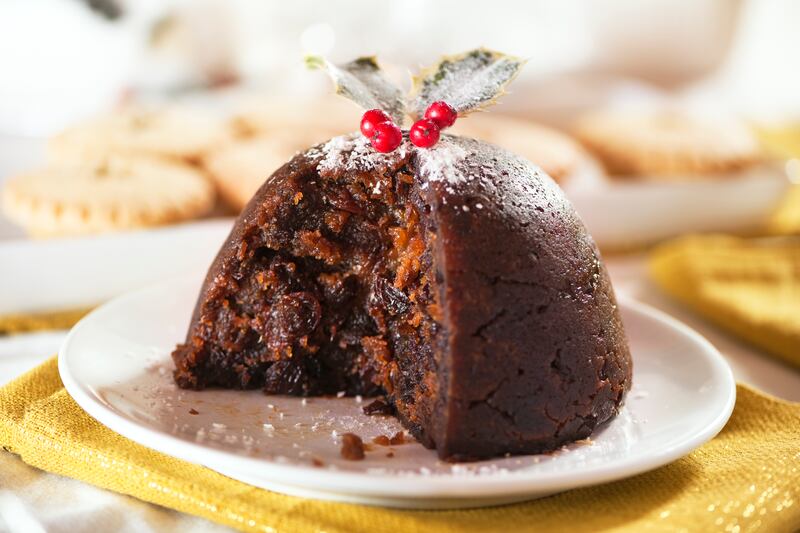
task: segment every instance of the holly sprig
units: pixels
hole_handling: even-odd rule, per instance
[[[483,48],[479,48],[462,54],[444,57],[435,65],[422,69],[420,73],[412,78],[413,83],[407,109],[410,114],[416,118],[421,117],[432,103],[438,101],[446,101],[461,116],[491,106],[506,92],[505,88],[518,74],[525,62],[519,58]]]
[[[354,101],[365,109],[381,109],[402,125],[406,114],[418,120],[434,101],[446,101],[461,116],[492,105],[505,93],[505,88],[518,74],[526,60],[484,48],[479,48],[461,54],[443,57],[436,64],[422,69],[418,75],[412,77],[412,87],[409,95],[404,98],[401,89],[385,76],[375,57],[362,57],[348,63],[336,66],[321,56],[306,56],[307,67],[325,69],[334,81],[337,93]]]
[[[324,69],[334,82],[336,93],[348,98],[366,109],[379,109],[385,112],[395,120],[402,124],[405,113],[405,100],[401,89],[385,77],[374,56],[358,58],[345,64],[335,65],[321,56],[307,56],[305,60],[307,67],[314,69]]]
[[[348,63],[336,65],[320,56],[306,56],[307,67],[325,69],[334,82],[336,93],[346,97],[373,113],[378,110],[389,116],[394,129],[369,121],[366,126],[362,119],[362,132],[371,140],[374,147],[380,152],[393,151],[400,143],[401,139],[398,125],[402,126],[407,115],[415,120],[409,132],[410,141],[419,147],[428,148],[438,142],[440,130],[450,126],[457,118],[492,105],[505,93],[505,88],[518,74],[525,62],[523,59],[484,48],[480,48],[460,54],[444,57],[434,65],[422,69],[418,75],[412,77],[411,93],[404,97],[401,89],[386,77],[374,57],[362,57]]]

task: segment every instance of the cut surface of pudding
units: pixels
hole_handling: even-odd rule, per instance
[[[298,155],[268,178],[241,215],[205,279],[185,342],[174,350],[176,383],[185,388],[221,387],[264,390],[267,394],[384,396],[404,425],[417,439],[447,460],[479,459],[498,455],[543,452],[586,436],[618,412],[631,381],[631,358],[608,277],[592,240],[557,186],[532,164],[498,147],[461,137],[445,136],[434,149],[416,150],[407,141],[391,154],[377,154],[362,136],[342,136]]]

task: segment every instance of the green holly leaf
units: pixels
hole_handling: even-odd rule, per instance
[[[492,105],[498,97],[505,93],[505,86],[515,78],[525,61],[519,58],[483,48],[479,48],[463,54],[444,57],[438,64],[422,70],[419,75],[414,77],[409,106],[409,112],[416,118],[423,116],[428,106],[435,101],[444,100],[461,115]]]
[[[348,98],[367,110],[378,108],[389,114],[398,125],[402,127],[405,117],[405,102],[401,89],[386,78],[374,57],[362,57],[348,63],[340,65],[335,65],[320,56],[308,56],[305,60],[307,67],[314,69],[325,69],[334,82],[336,93]]]

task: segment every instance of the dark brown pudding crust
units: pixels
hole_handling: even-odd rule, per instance
[[[585,438],[617,412],[631,383],[631,359],[609,280],[594,244],[559,189],[533,165],[497,147],[468,139],[444,136],[435,149],[415,151],[406,144],[390,155],[375,154],[359,137],[338,138],[297,156],[270,177],[247,206],[207,275],[186,340],[173,354],[176,382],[183,387],[263,388],[267,393],[303,395],[333,394],[384,395],[407,429],[426,446],[435,448],[442,459],[461,460],[552,450],[569,441]]]

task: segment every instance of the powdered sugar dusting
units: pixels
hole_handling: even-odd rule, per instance
[[[412,151],[418,157],[420,176],[427,182],[445,182],[448,186],[463,183],[469,180],[470,176],[465,170],[463,163],[471,153],[464,148],[456,137],[444,136],[434,148],[416,148],[406,139],[397,150],[387,154],[377,152],[371,145],[367,138],[357,133],[332,138],[319,149],[312,150],[307,154],[311,158],[320,158],[316,169],[321,172],[344,171],[370,171],[383,167],[389,167],[403,159]],[[427,185],[423,181],[422,188]]]
[[[453,185],[465,182],[469,179],[469,175],[463,171],[462,163],[469,154],[453,137],[443,137],[437,145],[430,149],[421,149],[417,151],[421,175],[429,181],[436,182],[444,182]]]
[[[389,166],[403,159],[407,156],[410,142],[405,141],[393,152],[386,154],[378,152],[372,147],[368,139],[359,133],[354,133],[332,138],[318,150],[309,151],[309,157],[321,157],[316,169],[321,172],[330,172],[338,170],[351,171],[361,171],[368,172],[384,166]]]

